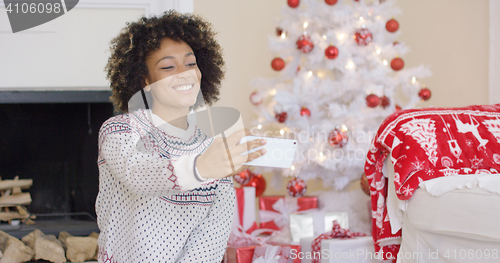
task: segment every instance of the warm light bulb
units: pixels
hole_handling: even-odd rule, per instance
[[[260,123],[257,127],[258,129],[262,129],[262,125]]]
[[[293,165],[289,168],[292,170],[295,170],[295,167]]]
[[[313,72],[312,71],[308,71],[307,75],[309,76],[307,77],[311,77],[313,74]]]
[[[346,68],[350,69],[354,68],[354,63],[351,61],[350,60],[346,66]]]
[[[327,36],[325,35],[323,35],[323,39],[326,40],[327,38]]]
[[[383,60],[383,63],[384,65],[388,65],[388,61],[387,60]]]
[[[283,32],[281,35],[281,38],[284,39],[286,38],[286,33]]]
[[[345,35],[342,34],[338,35],[338,39],[341,40],[345,39],[344,38],[344,36]]]
[[[412,79],[412,83],[415,84],[416,82],[416,77],[413,76]]]
[[[359,20],[362,21],[365,19],[363,17],[359,17]]]
[[[303,27],[305,30],[308,26],[308,22],[304,22]]]
[[[324,79],[324,75],[323,72],[318,72],[317,76],[322,79],[323,77]]]
[[[380,48],[379,50],[378,48],[376,51],[377,54],[380,54],[381,52]]]
[[[281,136],[282,135],[284,134],[284,130],[282,128],[280,131]]]
[[[377,20],[381,19],[381,16],[379,15],[375,17]]]
[[[344,132],[348,130],[346,126],[344,125],[342,125],[341,129],[343,130],[341,131],[345,131]]]
[[[276,89],[272,89],[274,90],[270,90],[272,91],[270,92],[273,97],[277,92]]]

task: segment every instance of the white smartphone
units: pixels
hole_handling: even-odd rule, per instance
[[[297,140],[289,139],[267,137],[253,136],[247,136],[240,139],[240,144],[249,141],[261,139],[266,139],[266,144],[262,146],[252,149],[242,154],[242,155],[247,154],[264,148],[268,151],[264,155],[258,158],[243,164],[254,166],[261,166],[281,168],[290,168],[293,162],[297,146]]]

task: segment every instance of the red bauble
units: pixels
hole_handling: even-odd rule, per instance
[[[256,91],[254,92],[250,95],[250,102],[254,105],[260,105],[258,104],[262,103],[263,99],[261,94]]]
[[[242,185],[244,185],[250,182],[251,178],[254,175],[249,171],[251,170],[247,169],[239,173],[234,176],[235,181]]]
[[[390,102],[389,97],[388,99],[385,95],[381,98],[379,99],[381,99],[381,103],[380,103],[383,108],[385,108],[389,106],[390,104]]]
[[[372,108],[376,107],[380,104],[381,100],[379,97],[374,94],[371,94],[366,97],[366,102],[367,106],[372,107]]]
[[[369,30],[365,28],[361,28],[355,32],[354,38],[357,44],[360,45],[369,45],[372,41],[372,34]]]
[[[390,20],[386,23],[386,27],[387,31],[392,32],[390,33],[397,31],[399,27],[399,23],[396,20],[392,19]]]
[[[302,197],[306,192],[307,188],[306,184],[303,180],[298,178],[294,178],[289,181],[287,185],[287,192],[290,196],[295,197]]]
[[[254,173],[252,177],[251,175],[250,181],[246,184],[242,186],[252,186],[256,188],[256,197],[258,197],[262,195],[266,188],[266,182],[262,175],[260,174],[256,175]]]
[[[404,61],[400,58],[397,57],[395,58],[391,61],[391,68],[396,71],[397,71],[401,70],[404,66]]]
[[[335,5],[336,4],[338,0],[325,0],[326,4],[331,5]]]
[[[338,56],[338,52],[339,52],[337,48],[335,46],[331,45],[325,49],[325,56],[329,59],[334,59]]]
[[[309,117],[310,117],[311,114],[310,113],[309,109],[308,109],[304,106],[303,106],[300,111],[300,115],[302,116],[306,116],[305,115]]]
[[[281,36],[283,32],[283,29],[279,28],[276,28],[276,32],[277,36]]]
[[[422,100],[426,101],[426,100],[430,99],[431,95],[431,91],[427,88],[426,89],[425,87],[421,89],[418,95],[422,98]]]
[[[287,1],[288,5],[292,8],[295,8],[299,6],[300,1],[298,0],[289,0]]]
[[[276,120],[281,123],[285,122],[287,118],[287,112],[283,112],[281,113],[277,113],[275,116]]]
[[[273,59],[271,65],[274,70],[278,71],[282,70],[285,66],[285,62],[281,58],[277,57],[278,58]]]
[[[342,130],[338,128],[336,128],[330,133],[329,138],[329,144],[332,146],[336,146],[343,147],[348,141],[348,136],[347,132]]]
[[[298,49],[302,50],[303,53],[308,53],[313,49],[314,45],[308,35],[304,35],[300,36],[296,43]]]

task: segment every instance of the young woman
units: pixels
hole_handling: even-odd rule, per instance
[[[113,93],[111,98],[117,110],[126,113],[111,118],[102,125],[99,136],[99,157],[98,162],[100,174],[99,193],[96,202],[96,209],[100,231],[99,242],[99,262],[221,262],[232,223],[234,200],[234,190],[231,179],[226,178],[248,168],[242,164],[262,155],[266,151],[259,151],[246,155],[240,155],[249,149],[263,145],[266,141],[252,141],[246,144],[237,144],[248,132],[244,130],[237,131],[226,138],[226,143],[220,138],[213,139],[203,134],[197,126],[189,111],[204,103],[197,100],[200,91],[205,103],[210,104],[218,99],[224,64],[220,50],[209,24],[196,16],[169,11],[160,17],[142,18],[134,23],[129,23],[111,43],[111,54],[106,69]],[[153,101],[146,101],[147,108],[129,112],[128,101],[138,92],[147,94]]]

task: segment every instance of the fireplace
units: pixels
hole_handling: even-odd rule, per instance
[[[34,222],[48,221],[56,221],[65,219],[76,220],[75,214],[83,221],[95,217],[95,201],[98,191],[97,143],[99,129],[103,122],[113,115],[113,107],[109,101],[110,91],[0,91],[0,150],[0,176],[4,179],[13,179],[16,175],[21,179],[33,179],[33,184],[29,190],[32,200],[31,205],[27,206],[30,213],[40,215]],[[95,224],[91,224],[88,229],[74,234],[91,234],[86,232],[97,230]],[[14,232],[10,233],[18,238],[26,232]],[[53,229],[53,231],[45,234],[58,234],[58,231],[68,230]],[[81,219],[82,214],[87,215],[88,219]],[[66,228],[75,228],[67,225]],[[57,223],[62,226],[66,224]]]

